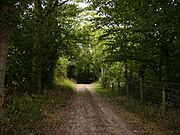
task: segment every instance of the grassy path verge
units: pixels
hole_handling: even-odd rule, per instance
[[[68,81],[63,81],[57,85],[55,89],[46,91],[46,92],[35,94],[27,94],[19,96],[20,95],[6,97],[5,103],[3,107],[0,111],[0,135],[28,135],[32,134],[35,135],[44,134],[42,130],[48,129],[49,123],[49,119],[54,112],[66,106],[70,98],[73,93],[73,89],[76,88]]]
[[[131,126],[131,127],[135,127],[134,128],[138,134],[147,135],[179,135],[180,133],[180,128],[179,130],[180,125],[180,121],[178,121],[178,117],[173,115],[172,112],[165,114],[168,116],[164,118],[164,117],[161,116],[161,111],[157,111],[160,109],[150,104],[142,104],[136,100],[134,99],[121,96],[119,95],[118,97],[116,91],[110,90],[108,90],[104,88],[99,84],[94,84],[96,91],[105,97],[110,101],[108,102],[113,102],[115,105],[119,110],[120,117],[124,118]]]

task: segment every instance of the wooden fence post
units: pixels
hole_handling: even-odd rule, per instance
[[[112,90],[116,89],[115,88],[115,83],[113,82],[111,83],[112,87]]]
[[[118,91],[117,83],[115,83],[115,90],[117,96],[117,89]]]
[[[163,117],[165,114],[165,106],[166,98],[165,93],[165,89],[163,89],[162,92],[162,113]]]
[[[128,81],[126,81],[126,92],[128,98],[129,96],[129,88]]]
[[[142,102],[143,100],[143,82],[141,77],[140,79],[140,96]]]

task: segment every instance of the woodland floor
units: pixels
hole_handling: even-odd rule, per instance
[[[53,114],[53,115],[49,121],[49,129],[47,130],[45,134],[50,135],[166,135],[158,126],[152,123],[145,123],[139,118],[123,109],[119,109],[107,101],[93,89],[92,85],[78,84],[77,87],[76,91],[72,97],[70,102],[69,103],[65,108],[60,110]]]

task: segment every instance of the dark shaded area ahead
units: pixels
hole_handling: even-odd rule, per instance
[[[91,70],[89,68],[85,68],[77,69],[78,68],[74,66],[70,66],[68,69],[68,70],[67,74],[68,78],[74,79],[76,80],[78,84],[89,84],[94,82],[98,80],[96,79],[98,79],[96,74]]]
[[[78,84],[89,84],[95,82],[97,79],[96,75],[92,73],[91,74],[81,73],[79,74],[78,74],[76,79]]]

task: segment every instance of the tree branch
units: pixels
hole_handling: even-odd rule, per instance
[[[68,2],[68,0],[65,1],[61,3],[59,3],[59,0],[55,0],[48,10],[44,13],[43,18],[51,14],[53,11],[57,6],[61,6]]]
[[[58,5],[59,6],[61,6],[68,2],[68,0],[67,0],[63,2]]]

